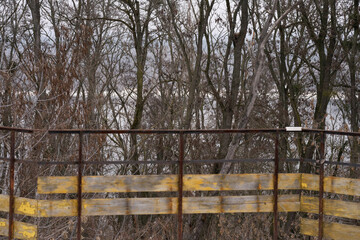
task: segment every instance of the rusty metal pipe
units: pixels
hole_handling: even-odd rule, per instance
[[[318,232],[318,239],[321,240],[322,240],[323,236],[323,207],[324,187],[324,172],[325,152],[325,132],[322,132],[321,134],[320,145],[320,152],[319,171],[319,213]]]
[[[288,131],[284,128],[270,129],[210,129],[190,130],[168,129],[160,129],[152,130],[144,129],[122,130],[95,129],[49,129],[51,130],[43,129],[31,129],[10,127],[0,126],[0,130],[20,132],[32,133],[36,131],[47,132],[51,134],[59,133],[68,134],[78,134],[81,132],[85,134],[129,134],[133,133],[142,134],[178,134],[181,132],[185,134],[191,134],[210,133],[208,134],[217,133],[253,133],[290,132],[299,132],[296,130],[292,131]],[[360,136],[360,132],[347,132],[334,130],[312,129],[302,128],[300,132],[315,133],[321,133],[323,132],[327,134],[340,135],[356,136]]]
[[[12,127],[0,126],[0,130],[15,132],[31,133],[35,132],[34,131],[34,129],[18,128]]]
[[[80,240],[81,240],[81,226],[82,206],[82,154],[83,148],[82,150],[83,140],[83,136],[82,132],[79,132],[79,150],[78,169],[78,181],[77,203],[77,214],[78,212],[77,219],[77,239]]]
[[[274,186],[273,197],[273,239],[276,240],[278,239],[278,183],[279,163],[279,135],[277,132],[275,140],[275,152],[274,167],[273,184]]]
[[[119,130],[95,129],[83,129],[85,130],[77,129],[55,129],[47,131],[51,134],[77,134],[81,132],[85,134],[181,134],[179,133],[186,134],[215,134],[238,133],[270,133],[282,131],[285,132],[285,129],[204,129],[194,130],[164,129],[159,129],[155,130],[143,129]]]
[[[15,200],[14,195],[15,175],[15,131],[11,131],[10,148],[10,171],[9,178],[10,176],[9,203],[9,227],[8,234],[9,240],[13,239],[14,235],[14,210]]]
[[[184,161],[184,164],[210,164],[231,162],[233,163],[244,162],[248,163],[267,162],[273,162],[275,159],[207,159],[203,160],[202,158],[198,160],[190,160]],[[83,165],[95,165],[99,164],[104,165],[118,164],[122,165],[143,164],[150,164],[169,165],[178,164],[178,161],[163,161],[159,160],[153,161],[139,161],[135,162],[126,160],[124,161],[90,161],[82,162]],[[17,159],[15,157],[15,161],[19,163],[31,164],[48,165],[76,165],[79,163],[72,161],[40,161]],[[338,165],[348,167],[352,167],[359,168],[360,164],[354,163],[343,162],[325,161],[324,164],[327,165]],[[316,163],[318,160],[310,159],[301,159],[292,158],[288,159],[279,159],[279,162],[301,162]],[[6,161],[10,162],[10,158],[4,158],[0,157],[0,161]]]
[[[184,135],[181,131],[179,137],[179,161],[178,180],[178,240],[182,240],[183,236],[183,172],[184,152]]]

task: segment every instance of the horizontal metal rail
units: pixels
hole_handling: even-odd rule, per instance
[[[172,161],[130,161],[126,160],[124,161],[85,161],[81,163],[84,165],[98,165],[96,164],[105,165],[113,165],[111,164],[117,165],[148,164],[171,165],[177,165],[178,163],[176,160]],[[184,164],[206,164],[227,163],[236,163],[243,162],[247,163],[268,162],[272,162],[275,160],[271,158],[269,159],[217,159],[195,160],[184,160]],[[49,165],[77,165],[79,161],[35,161],[31,160],[15,159],[15,162],[20,163],[30,164]],[[324,164],[329,165],[338,165],[343,166],[360,168],[360,164],[355,163],[343,162],[325,161]],[[295,162],[317,163],[317,160],[311,159],[288,158],[290,159],[279,159],[280,162],[292,162],[297,163]],[[0,157],[0,161],[11,161],[11,158],[6,158]]]
[[[183,164],[208,164],[225,163],[234,162],[232,163],[244,162],[248,163],[265,162],[273,162],[275,159],[208,159],[204,160],[185,160]],[[158,161],[87,161],[81,163],[84,164],[93,165],[100,164],[108,165],[115,164],[125,165],[138,164],[149,164],[172,165],[176,165],[179,163],[176,161],[163,161]],[[76,165],[79,163],[76,161],[35,161],[29,160],[15,159],[16,162],[21,163],[31,163],[43,165],[56,165],[60,164],[67,165]],[[316,163],[318,160],[310,159],[301,159],[291,158],[289,159],[279,159],[279,161],[286,162],[301,162]],[[335,165],[339,165],[355,167],[360,167],[360,164],[344,162],[325,161],[324,164]],[[0,156],[0,161],[10,161],[10,158],[1,158]]]
[[[37,130],[32,129],[20,128],[12,127],[8,127],[0,126],[0,130],[7,131],[19,132],[28,133],[32,133]]]
[[[254,129],[196,129],[192,130],[170,129],[142,129],[120,130],[98,129],[32,129],[22,128],[8,127],[0,126],[0,130],[20,132],[28,133],[39,132],[47,132],[50,134],[79,134],[80,132],[84,134],[181,134],[179,133],[188,134],[210,134],[243,133],[273,133],[277,132],[279,133],[283,132],[310,133],[322,133],[334,135],[360,136],[360,132],[349,132],[333,130],[311,129],[305,128],[301,128],[301,131],[295,130],[286,130],[286,128]]]

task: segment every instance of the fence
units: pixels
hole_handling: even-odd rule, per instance
[[[278,212],[300,212],[318,214],[318,221],[306,218],[301,219],[301,233],[319,238],[348,239],[360,239],[360,226],[335,223],[324,223],[324,215],[360,220],[360,207],[359,202],[328,199],[324,198],[324,193],[329,193],[353,196],[360,196],[359,179],[324,176],[324,165],[342,165],[359,168],[360,164],[341,162],[325,161],[325,143],[326,135],[342,135],[359,137],[360,133],[306,129],[300,129],[304,133],[320,135],[320,159],[279,159],[279,135],[298,130],[276,129],[201,130],[48,130],[46,134],[75,134],[79,136],[78,158],[76,162],[34,161],[15,159],[15,138],[17,132],[28,133],[33,133],[39,130],[0,127],[0,130],[10,132],[10,158],[0,159],[10,163],[9,184],[9,196],[0,194],[0,211],[9,212],[8,219],[0,219],[0,234],[12,238],[27,239],[37,239],[37,225],[14,221],[14,214],[40,218],[46,217],[77,216],[77,239],[81,239],[81,216],[126,215],[159,214],[177,214],[178,239],[183,239],[183,214],[259,212],[273,212],[273,239],[278,239]],[[178,162],[158,161],[113,161],[97,162],[83,161],[83,138],[84,134],[172,134],[178,136]],[[192,134],[245,134],[247,133],[268,133],[274,135],[274,158],[268,159],[248,159],[184,160],[185,136]],[[15,197],[14,189],[15,177],[15,162],[30,164],[77,164],[78,176],[44,176],[38,178],[37,187],[37,194],[53,194],[72,193],[77,194],[77,199],[49,200],[41,200]],[[178,175],[83,176],[83,166],[95,164],[178,164]],[[274,162],[273,174],[184,174],[184,164],[190,164],[257,162]],[[82,199],[82,193],[98,193],[102,192],[127,192],[177,192],[177,197],[141,198],[89,199]],[[224,196],[192,197],[183,197],[183,193],[189,191],[238,191],[241,190],[272,190],[274,195]],[[279,173],[279,165],[280,161],[299,162],[305,162],[317,164],[319,168],[319,175],[300,173]],[[319,191],[319,198],[298,194],[278,194],[282,190],[294,190]]]

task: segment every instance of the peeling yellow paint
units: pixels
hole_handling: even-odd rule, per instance
[[[36,236],[36,231],[33,226],[22,225],[21,228],[23,230],[18,230],[18,233],[23,235],[25,237],[29,239],[37,237]]]
[[[77,177],[73,176],[67,176],[63,177],[39,177],[38,180],[38,193],[43,193],[45,194],[54,192],[55,193],[67,193],[71,192],[76,193],[77,191]],[[57,180],[61,182],[61,184],[57,184]]]
[[[108,176],[104,177],[96,176],[84,176],[84,192],[90,191],[97,192],[120,192],[124,191],[141,192],[146,192],[177,191],[178,177],[175,175],[153,175],[151,176]],[[273,179],[271,174],[232,174],[228,175],[216,174],[202,175],[194,174],[184,175],[184,191],[211,191],[234,190],[269,190],[273,189]],[[76,216],[77,199],[51,200],[37,200],[22,198],[16,198],[15,205],[15,212],[29,216],[47,217],[56,216]],[[306,174],[279,174],[279,189],[297,189],[318,190],[318,181],[311,181],[319,176],[316,175]],[[360,195],[357,187],[358,180],[354,179],[338,178],[334,177],[330,179],[325,178],[325,191],[348,195]],[[37,183],[41,183],[45,190],[55,194],[61,187],[57,186],[65,182],[68,187],[66,191],[71,192],[75,189],[71,184],[75,184],[76,177],[43,177]],[[1,203],[0,211],[8,211],[8,196],[4,195],[0,195]],[[94,208],[94,204],[89,204],[85,198],[83,201],[83,209],[90,212]],[[138,213],[145,211],[142,206],[142,210],[138,209]],[[340,205],[338,206],[339,212],[342,209]],[[108,203],[104,200],[103,204]]]
[[[83,199],[83,216],[108,215],[151,214],[175,214],[177,210],[177,198],[121,198],[117,199]],[[147,176],[115,176],[109,177],[83,176],[83,192],[142,192],[177,191],[178,177],[174,175],[159,176],[154,174],[149,180]],[[242,212],[271,212],[273,204],[272,196],[213,197],[184,197],[183,202],[184,213],[214,213],[225,212],[229,213]],[[243,190],[268,190],[273,189],[271,174],[196,175],[194,175],[184,175],[184,191],[217,191],[238,189]],[[15,213],[29,216],[44,217],[77,216],[77,199],[51,200],[38,200],[22,198],[15,198]],[[324,199],[324,214],[355,219],[360,219],[360,211],[357,202]],[[42,193],[57,193],[72,192],[77,189],[77,177],[43,177],[38,182]],[[309,174],[305,175],[299,174],[295,177],[289,174],[279,174],[279,189],[303,189],[319,191],[318,181],[313,180],[319,176]],[[325,191],[340,194],[360,196],[360,192],[357,187],[360,180],[334,177],[325,177],[324,182]],[[301,203],[298,195],[292,199],[279,200],[279,211],[299,211],[311,213],[318,213],[318,200],[313,197],[301,197]],[[36,239],[37,235],[36,225],[19,223],[16,233],[26,239]],[[0,194],[0,211],[8,211],[8,196]],[[0,220],[0,228],[6,227],[8,223]]]
[[[36,212],[36,207],[32,206],[31,206],[30,202],[22,202],[18,209],[18,211],[25,214],[25,215],[29,214],[30,215],[34,215]]]
[[[324,238],[328,239],[351,240],[356,239],[360,239],[360,229],[358,226],[336,223],[332,222],[330,223],[324,222],[323,229]],[[300,231],[302,234],[307,235],[314,236],[318,236],[318,224],[317,220],[308,219],[304,218],[301,218]]]
[[[17,221],[15,221],[14,224],[14,238],[19,239],[36,240],[37,238],[37,226],[32,224],[25,223]],[[0,235],[2,235],[7,236],[8,232],[7,230],[8,228],[8,220],[0,218]]]

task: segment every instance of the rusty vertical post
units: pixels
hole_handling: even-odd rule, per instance
[[[183,236],[183,171],[184,151],[184,134],[181,130],[179,137],[179,161],[178,180],[178,240],[182,240]]]
[[[78,202],[77,209],[78,214],[77,217],[77,239],[80,240],[81,240],[81,225],[82,205],[82,156],[83,134],[81,130],[79,133],[79,150],[78,168],[78,181],[77,204]]]
[[[323,236],[323,205],[324,185],[324,172],[325,152],[325,133],[323,132],[321,133],[320,146],[320,150],[319,169],[319,213],[318,232],[318,239],[321,240],[322,240]]]
[[[275,150],[274,167],[273,184],[274,188],[273,197],[273,238],[274,240],[278,239],[278,182],[279,162],[279,133],[276,133],[275,144]]]
[[[10,149],[10,171],[9,178],[10,176],[9,203],[9,225],[8,236],[9,240],[13,239],[14,235],[14,210],[15,200],[14,195],[15,175],[15,132],[11,130]]]

